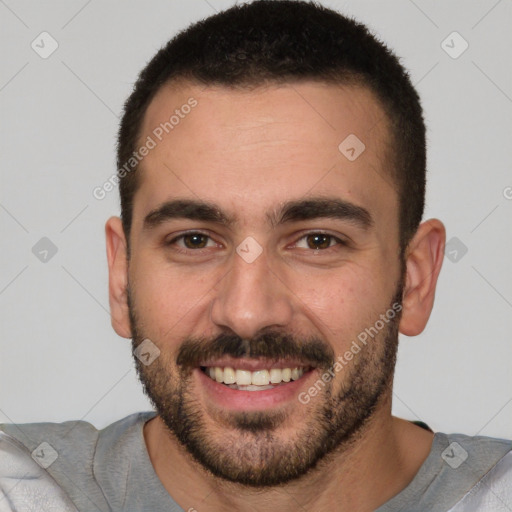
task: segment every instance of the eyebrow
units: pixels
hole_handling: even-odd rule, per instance
[[[319,218],[329,218],[347,221],[365,230],[369,229],[374,225],[374,221],[369,211],[363,207],[338,198],[330,198],[320,197],[286,202],[279,209],[267,214],[268,221],[274,227],[281,225],[300,221],[313,220]],[[172,219],[188,219],[215,223],[229,227],[236,223],[236,218],[225,213],[216,204],[204,201],[185,199],[167,201],[151,212],[144,219],[143,229],[148,230],[156,227]]]

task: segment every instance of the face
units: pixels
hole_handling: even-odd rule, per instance
[[[398,197],[386,168],[388,135],[384,114],[372,94],[364,88],[302,83],[240,91],[183,84],[164,87],[149,106],[142,128],[141,145],[149,136],[156,144],[139,165],[139,186],[134,199],[128,278],[130,322],[134,348],[147,338],[158,355],[149,365],[135,359],[143,386],[172,435],[206,468],[219,477],[251,486],[275,485],[299,477],[316,466],[319,461],[357,437],[389,396],[396,353],[403,275],[398,248]],[[179,121],[166,131],[161,127],[178,109]]]

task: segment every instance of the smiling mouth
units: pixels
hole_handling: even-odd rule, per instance
[[[202,366],[201,369],[211,379],[232,389],[244,391],[262,391],[285,385],[290,382],[298,380],[312,369],[309,367],[299,367],[260,369],[253,371],[238,369],[230,367],[211,366],[207,367]]]

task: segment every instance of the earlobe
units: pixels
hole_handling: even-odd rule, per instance
[[[128,272],[127,245],[120,217],[111,217],[107,222],[105,228],[108,264],[109,270],[109,299],[111,314],[111,322],[113,327],[117,334],[125,338],[131,338],[131,334],[127,296]]]
[[[442,266],[446,234],[444,225],[437,219],[431,219],[421,223],[415,235],[409,244],[406,254],[406,279],[403,298],[403,309],[400,324],[400,332],[408,336],[414,336],[420,334],[424,329],[432,311],[438,277]]]

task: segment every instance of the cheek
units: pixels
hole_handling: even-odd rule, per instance
[[[310,320],[323,334],[336,350],[343,350],[345,346],[350,344],[351,340],[366,327],[372,324],[388,306],[387,301],[386,291],[382,289],[383,283],[367,269],[360,268],[356,271],[339,273],[340,275],[331,274],[324,279],[315,279],[315,286],[308,285],[304,286],[297,285],[297,296],[301,299],[303,312]]]
[[[304,298],[304,302],[310,307],[329,314],[337,312],[343,315],[350,315],[359,310],[370,310],[373,304],[377,304],[382,295],[381,284],[377,275],[372,275],[372,269],[352,264],[327,273],[323,275],[318,274],[312,281],[308,282],[297,283],[297,288],[301,289],[300,295]]]
[[[190,332],[190,323],[197,322],[197,316],[205,313],[215,282],[214,276],[201,276],[196,273],[192,274],[158,264],[148,265],[140,265],[134,265],[130,272],[130,280],[135,307],[139,322],[143,325],[146,333],[162,339],[177,335],[178,330]]]

